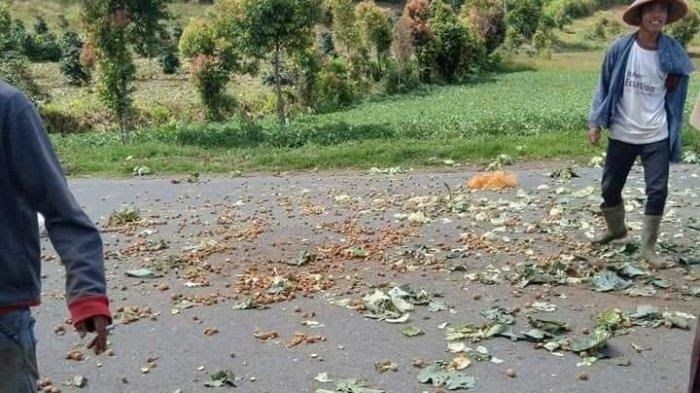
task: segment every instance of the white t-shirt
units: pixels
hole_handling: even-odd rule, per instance
[[[666,139],[669,135],[667,117],[665,106],[666,85],[665,85],[667,74],[661,71],[660,63],[657,51],[644,49],[635,42],[630,52],[626,72],[623,92],[617,106],[610,130],[610,138],[632,144],[645,144],[657,142]]]

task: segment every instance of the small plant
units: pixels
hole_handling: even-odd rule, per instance
[[[121,208],[112,212],[108,219],[108,226],[119,226],[127,224],[139,222],[141,219],[141,215],[140,210],[132,206],[125,206]]]

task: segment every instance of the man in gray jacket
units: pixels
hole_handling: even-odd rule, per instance
[[[112,322],[106,290],[101,237],[97,229],[80,207],[71,193],[40,117],[33,103],[17,89],[0,81],[0,360],[0,393],[33,393],[37,391],[38,374],[35,349],[34,321],[29,308],[40,304],[41,282],[40,245],[37,212],[45,217],[46,230],[66,269],[66,282],[67,300],[73,323],[81,337],[88,332],[95,332],[96,336],[89,345],[98,354],[107,349],[107,326]]]

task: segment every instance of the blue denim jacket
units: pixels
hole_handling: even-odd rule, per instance
[[[672,162],[680,162],[682,142],[681,133],[682,128],[684,107],[686,99],[690,74],[694,68],[692,62],[681,45],[675,39],[663,34],[658,39],[658,51],[662,71],[669,74],[680,76],[680,80],[676,88],[666,93],[666,108],[669,130],[669,139]],[[618,103],[623,91],[625,74],[630,52],[636,37],[636,33],[617,39],[607,51],[603,64],[600,78],[591,107],[589,118],[589,125],[609,128],[616,111]]]

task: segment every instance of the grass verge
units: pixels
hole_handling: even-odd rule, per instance
[[[585,142],[583,131],[568,131],[532,136],[485,136],[467,139],[431,140],[368,140],[329,146],[310,145],[298,148],[280,148],[260,147],[249,149],[215,149],[193,146],[184,146],[155,141],[143,143],[123,145],[116,143],[90,147],[72,147],[59,140],[57,146],[65,167],[71,175],[98,175],[114,177],[131,176],[135,167],[146,166],[157,175],[169,175],[195,172],[224,174],[241,172],[262,171],[349,169],[368,169],[374,167],[384,168],[397,166],[410,167],[446,166],[446,161],[475,164],[485,163],[501,154],[508,154],[519,160],[570,159],[588,160],[592,156],[600,155],[605,147],[591,147]],[[686,147],[700,152],[700,133],[693,131],[685,134]]]

